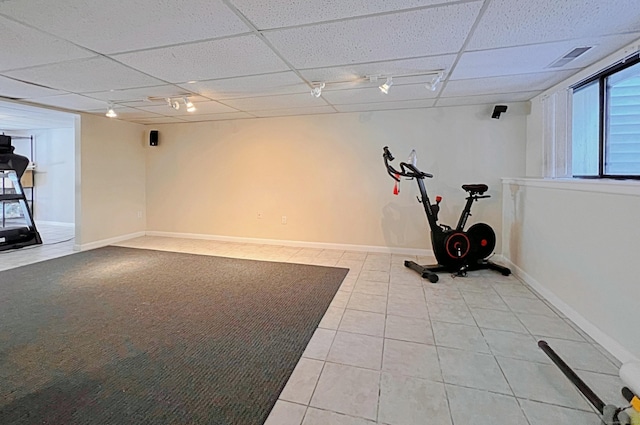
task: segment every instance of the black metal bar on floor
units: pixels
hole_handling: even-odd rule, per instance
[[[605,404],[591,389],[555,352],[548,344],[545,340],[538,341],[538,345],[565,375],[602,415],[604,412]]]

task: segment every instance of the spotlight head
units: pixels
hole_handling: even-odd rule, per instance
[[[431,82],[426,83],[425,87],[430,90],[432,91],[436,91],[438,85],[441,81],[444,76],[444,72],[441,72],[433,78]]]
[[[194,105],[188,98],[189,97],[185,97],[184,96],[183,101],[188,112],[192,112],[196,111],[196,109]]]
[[[387,77],[386,82],[380,86],[379,87],[379,88],[383,94],[388,94],[390,88],[393,84],[392,77]]]
[[[110,118],[115,118],[117,117],[117,113],[115,111],[113,107],[113,104],[109,104],[108,110],[106,114],[105,115]]]
[[[311,90],[311,95],[317,98],[319,98],[320,97],[322,93],[322,89],[325,87],[325,83],[323,82],[324,83],[314,84],[314,86]]]
[[[506,112],[507,110],[507,105],[496,105],[494,108],[493,112],[491,117],[494,119],[499,119],[501,114]]]

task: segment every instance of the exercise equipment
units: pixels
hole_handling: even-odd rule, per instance
[[[395,160],[387,146],[383,148],[383,158],[388,174],[398,183],[401,176],[416,180],[421,195],[417,200],[423,205],[431,231],[431,240],[434,254],[439,264],[422,266],[412,261],[405,261],[403,265],[416,271],[423,277],[434,283],[438,281],[437,272],[450,272],[464,277],[468,271],[484,269],[491,269],[497,271],[506,276],[511,273],[510,269],[492,262],[487,259],[494,251],[496,240],[496,234],[489,225],[484,223],[477,223],[464,230],[467,221],[471,214],[471,209],[473,202],[490,196],[485,194],[489,187],[484,184],[466,184],[461,186],[468,194],[465,205],[455,228],[438,223],[438,215],[442,198],[437,195],[435,204],[431,204],[424,183],[424,178],[432,178],[433,175],[419,170],[415,164],[415,158],[412,154],[412,163],[400,162],[400,170],[396,170],[389,162]]]
[[[14,148],[11,144],[11,137],[6,135],[0,135],[0,177],[2,180],[2,190],[0,194],[0,205],[4,208],[6,203],[18,203],[21,208],[24,219],[25,225],[6,227],[4,221],[0,231],[0,251],[20,248],[31,245],[42,244],[42,240],[34,222],[33,217],[20,181],[29,163],[29,159],[21,155],[14,154]],[[7,190],[4,185],[5,179],[9,180],[11,188]]]
[[[544,340],[539,340],[538,345],[545,353],[563,373],[595,408],[601,414],[601,420],[604,425],[635,425],[640,424],[640,414],[637,409],[640,405],[637,395],[627,387],[622,388],[622,396],[632,404],[630,406],[620,407],[613,405],[604,403],[593,391],[564,361]],[[638,382],[626,382],[624,383],[632,387],[638,385]],[[621,377],[624,381],[624,377],[621,372]]]

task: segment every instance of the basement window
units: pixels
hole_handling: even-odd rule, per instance
[[[613,66],[574,86],[572,100],[572,173],[574,177],[597,178],[640,179],[640,58],[637,53],[632,58]]]

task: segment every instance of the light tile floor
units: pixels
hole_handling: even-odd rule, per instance
[[[617,376],[619,362],[571,322],[515,277],[505,277],[490,271],[476,271],[463,278],[441,274],[438,284],[429,283],[402,265],[410,257],[384,254],[154,237],[147,236],[117,244],[122,246],[262,260],[344,267],[350,270],[267,420],[266,425],[425,425],[510,424],[521,425],[576,424],[595,425],[600,422],[592,407],[536,345],[536,340],[544,338],[606,403],[625,405],[619,391],[623,385]],[[57,248],[42,247],[2,256],[0,270],[72,253],[70,243],[64,242]],[[427,258],[411,258],[422,263],[433,262]]]

